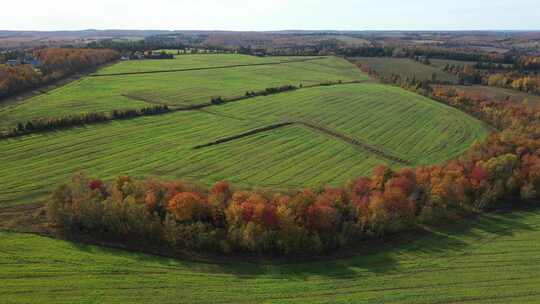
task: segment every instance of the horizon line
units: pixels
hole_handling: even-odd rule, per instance
[[[130,29],[125,29],[113,28],[99,29],[87,28],[85,29],[62,29],[50,30],[28,29],[19,30],[15,29],[0,29],[0,32],[72,32],[97,31],[95,32],[104,31],[151,31],[174,32],[256,32],[262,33],[281,32],[340,32],[344,33],[349,32],[540,32],[540,29],[346,29],[287,29],[265,30],[242,30],[220,29],[139,29],[134,28]]]

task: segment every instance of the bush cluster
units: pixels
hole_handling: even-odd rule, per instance
[[[297,89],[297,87],[292,85],[283,85],[285,86],[275,87],[271,87],[261,91],[246,91],[245,96],[246,97],[266,96],[283,92],[295,90]]]

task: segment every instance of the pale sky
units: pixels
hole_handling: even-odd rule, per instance
[[[84,0],[26,0],[24,1],[4,1],[0,6],[0,30],[68,30],[97,29],[149,29],[172,30],[278,30],[293,29],[316,30],[532,30],[540,30],[540,0],[362,0],[230,0]]]

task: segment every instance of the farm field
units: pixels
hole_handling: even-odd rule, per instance
[[[335,258],[325,257],[321,260],[286,263],[252,263],[234,260],[224,263],[190,262],[72,243],[34,235],[0,232],[0,271],[2,279],[0,294],[5,304],[22,303],[177,303],[180,298],[183,303],[263,303],[482,303],[538,303],[540,285],[538,255],[540,248],[540,213],[538,208],[507,213],[493,213],[462,222],[459,226],[425,229],[411,237],[406,235],[382,244],[374,244],[347,257]]]
[[[522,102],[525,100],[532,104],[536,104],[540,103],[540,96],[519,91],[510,89],[501,88],[490,86],[477,85],[467,86],[461,86],[454,85],[450,86],[440,86],[446,89],[452,88],[456,90],[456,92],[465,94],[466,96],[477,97],[486,97],[490,99],[500,101],[508,99],[514,102]]]
[[[486,198],[510,168],[517,173],[498,186],[529,179],[529,167],[537,166],[535,159],[507,154],[496,158],[489,156],[481,163],[464,157],[468,167],[442,166],[417,175],[379,173],[372,181],[346,182],[371,172],[380,164],[394,169],[445,163],[456,158],[494,131],[489,125],[461,111],[399,87],[376,83],[349,61],[336,57],[257,57],[233,54],[182,55],[170,60],[123,61],[37,97],[0,106],[0,132],[20,122],[38,118],[166,105],[172,110],[158,115],[134,117],[0,139],[0,303],[347,303],[534,303],[540,296],[538,254],[540,250],[540,209],[528,194],[534,190],[525,184],[511,189],[523,196],[523,201],[488,202],[500,210],[479,214],[454,212],[455,207],[466,209]],[[72,210],[108,197],[118,201],[118,217],[98,223],[95,236],[86,235],[83,221],[70,224],[75,229],[70,243],[60,231],[62,222],[48,219],[43,203],[54,187],[69,180],[78,171],[99,180],[82,180],[80,188],[93,190],[93,201],[75,198]],[[179,230],[161,229],[147,238],[167,240],[168,249],[149,256],[157,248],[119,229],[119,243],[106,238],[115,231],[106,226],[128,213],[127,204],[133,204],[148,216],[153,211],[158,227],[165,227],[161,220],[174,221]],[[126,195],[114,189],[107,193],[102,186],[123,175],[138,179],[182,180],[206,186],[224,180],[231,182],[233,191],[214,188],[215,198],[178,188],[179,193],[139,188],[128,198],[129,182],[123,185]],[[408,59],[362,58],[380,73],[399,73],[406,77],[429,78],[436,72],[438,80],[456,81],[436,64],[429,66]],[[310,197],[306,195],[265,205],[267,199],[248,194],[256,203],[233,201],[243,194],[234,190],[285,191],[340,185],[347,191],[333,195],[331,188]],[[328,256],[303,257],[283,249],[288,258],[272,255],[290,234],[303,250],[302,237],[309,236],[333,253]],[[197,225],[213,234],[223,253],[214,255],[202,247],[190,247],[179,244],[185,240],[206,237],[199,232],[181,234]],[[234,236],[257,238],[266,231],[273,247],[234,247]],[[447,86],[478,93],[505,94],[495,88]],[[461,178],[462,193],[441,193],[458,183],[450,174]],[[503,141],[493,137],[485,146],[501,152]],[[432,205],[444,206],[450,221],[441,220]],[[189,217],[179,217],[172,211],[185,209],[192,205]],[[285,219],[306,233],[294,236]],[[180,248],[188,248],[173,259],[164,256]],[[509,90],[517,103],[525,94]],[[96,216],[116,211],[106,206]],[[225,193],[223,200],[236,206],[214,200]],[[266,230],[246,229],[257,224]],[[161,238],[174,233],[176,239]],[[507,151],[522,151],[513,146]]]
[[[459,60],[441,59],[429,59],[431,63],[431,65],[435,67],[440,69],[444,69],[444,68],[447,64],[451,66],[453,65],[456,66],[462,66],[469,65],[473,66],[477,64],[477,62],[475,61],[463,61]],[[511,68],[514,65],[510,64],[501,64],[502,66]]]
[[[423,64],[407,58],[387,58],[365,57],[357,57],[352,59],[354,61],[361,64],[370,66],[374,71],[378,72],[381,76],[389,77],[393,74],[398,74],[402,77],[407,77],[412,79],[414,76],[418,80],[425,80],[423,79],[431,80],[434,73],[438,81],[444,81],[452,83],[457,83],[457,76],[445,72],[440,68]]]
[[[476,120],[451,107],[445,106],[421,96],[395,87],[370,83],[368,84],[350,84],[339,86],[310,88],[285,94],[280,94],[241,101],[214,108],[216,112],[245,119],[268,120],[296,120],[312,122],[356,137],[366,142],[380,147],[411,162],[412,166],[440,162],[454,157],[463,152],[476,140],[487,135],[486,128]]]
[[[429,61],[430,61],[432,66],[440,69],[444,69],[444,68],[447,64],[450,65],[459,66],[470,65],[474,65],[478,62],[472,61],[463,61],[444,59],[440,59],[430,58]]]
[[[83,6],[32,0],[22,3],[3,1],[0,34],[0,304],[517,304],[540,304],[540,13],[540,0],[510,1],[407,1],[136,1],[98,0]]]
[[[247,66],[231,68],[193,71],[99,77],[86,77],[49,92],[18,103],[0,106],[0,130],[14,127],[18,122],[47,117],[57,117],[88,112],[107,112],[117,109],[137,109],[158,104],[166,104],[172,106],[179,106],[207,102],[213,97],[220,96],[224,97],[242,95],[248,90],[260,90],[270,87],[290,84],[297,85],[302,84],[306,85],[329,81],[364,80],[368,78],[347,61],[332,56],[321,59],[299,62],[270,65]],[[132,69],[139,64],[153,70],[162,69],[173,61],[175,67],[187,66],[192,67],[196,66],[205,67],[236,63],[250,64],[256,62],[282,61],[283,58],[263,58],[241,55],[199,55],[179,56],[173,60],[126,61],[104,69],[104,71],[115,72]]]
[[[155,60],[134,60],[122,61],[112,66],[106,67],[95,73],[97,75],[137,72],[160,71],[183,69],[221,67],[235,65],[258,64],[275,63],[295,61],[303,61],[307,59],[314,59],[318,57],[259,57],[237,54],[200,54],[194,55],[177,56],[173,59]],[[165,52],[175,54],[174,52]]]
[[[193,147],[283,121],[308,121],[342,133],[409,161],[406,166],[442,162],[463,152],[476,140],[484,138],[490,132],[480,122],[456,110],[398,88],[368,83],[309,88],[265,97],[259,97],[206,108],[202,111],[183,111],[162,115],[89,126],[51,133],[39,134],[1,141],[0,154],[6,163],[0,170],[0,205],[9,205],[31,202],[49,190],[51,186],[67,179],[76,171],[82,170],[107,180],[122,174],[137,176],[158,175],[165,178],[191,178],[198,181],[211,182],[226,179],[240,186],[268,186],[285,188],[343,183],[351,178],[370,173],[377,164],[387,164],[394,167],[405,166],[388,158],[355,146],[323,132],[297,124],[256,134],[222,144],[200,149]]]

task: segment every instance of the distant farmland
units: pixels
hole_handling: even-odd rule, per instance
[[[438,68],[442,70],[447,65],[461,66],[470,65],[474,65],[478,62],[470,61],[460,61],[456,60],[440,59],[432,59],[430,58],[429,60],[431,64],[431,66]]]
[[[457,76],[451,74],[443,71],[439,65],[426,65],[408,58],[396,58],[358,57],[351,60],[363,65],[367,65],[382,76],[389,78],[393,73],[399,75],[403,78],[407,77],[411,79],[414,77],[418,80],[431,80],[434,73],[436,76],[436,80],[453,83],[457,83]]]
[[[351,178],[369,173],[379,164],[401,167],[443,162],[464,152],[476,140],[484,138],[490,132],[481,122],[459,111],[399,88],[365,82],[301,88],[295,91],[246,99],[193,111],[183,111],[161,115],[80,127],[51,133],[37,134],[2,141],[0,152],[5,163],[0,170],[0,204],[18,204],[30,201],[46,192],[52,185],[68,179],[73,172],[81,170],[107,180],[121,174],[143,177],[150,175],[194,180],[208,183],[226,179],[238,185],[289,188],[342,183]],[[22,103],[17,107],[5,107],[1,115],[10,115],[11,122],[43,115],[54,116],[92,109],[110,110],[120,107],[141,107],[154,102],[174,106],[207,103],[212,96],[242,96],[246,90],[255,90],[292,83],[308,85],[333,80],[367,80],[366,76],[350,63],[340,59],[329,57],[302,62],[212,70],[84,78],[69,85]],[[216,66],[222,56],[225,62],[263,60],[271,62],[277,58],[255,58],[238,55],[199,55],[193,57],[198,66]],[[134,69],[137,61],[121,63],[98,72],[105,73]],[[161,70],[168,60],[142,61],[144,69]],[[254,134],[199,149],[194,147],[244,134]],[[249,132],[281,122],[289,122],[293,124],[262,132]],[[191,56],[179,56],[174,68]],[[122,97],[130,93],[134,98]]]
[[[447,85],[449,86],[435,86],[437,87],[441,87],[445,89],[454,89],[458,93],[464,94],[466,96],[470,96],[476,98],[487,98],[498,101],[509,100],[515,102],[520,102],[527,101],[532,104],[536,104],[540,103],[540,96],[519,91],[511,89],[502,88],[490,86],[477,85],[469,86]]]

